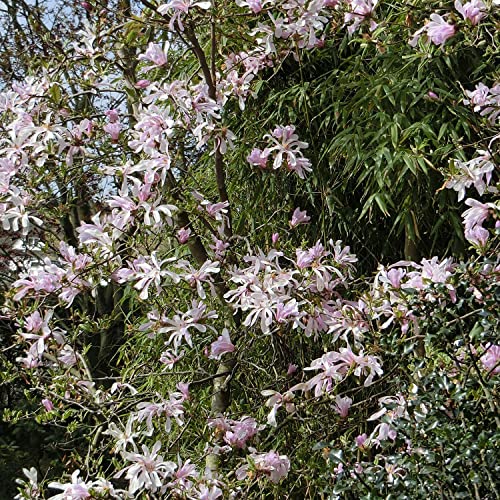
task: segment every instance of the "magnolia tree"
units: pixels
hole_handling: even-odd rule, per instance
[[[283,205],[286,187],[303,185],[322,190],[311,178],[320,159],[307,140],[307,121],[269,123],[259,115],[260,90],[270,83],[287,89],[287,67],[303,68],[305,59],[323,51],[350,50],[354,80],[365,51],[405,53],[398,66],[444,61],[465,48],[488,61],[498,50],[498,2],[381,2],[365,0],[261,1],[171,1],[164,3],[82,4],[88,18],[72,39],[64,40],[63,58],[45,63],[36,73],[5,88],[1,95],[0,183],[6,289],[2,312],[6,331],[2,356],[9,377],[22,384],[30,409],[4,409],[3,419],[12,426],[30,419],[51,430],[56,459],[48,464],[25,461],[17,498],[349,498],[420,497],[498,498],[498,378],[500,367],[498,334],[500,293],[498,165],[500,84],[491,66],[478,60],[473,78],[419,96],[426,104],[447,100],[475,131],[472,142],[465,144],[454,129],[445,145],[445,129],[428,132],[446,147],[446,157],[436,166],[424,156],[425,144],[412,152],[440,178],[441,191],[449,191],[462,212],[467,257],[431,256],[380,263],[373,276],[359,277],[357,256],[334,234],[308,231],[319,222],[303,203]],[[255,191],[270,185],[265,219],[232,177],[252,177]],[[386,213],[384,198],[375,193],[373,200]],[[387,132],[398,148],[398,128]]]

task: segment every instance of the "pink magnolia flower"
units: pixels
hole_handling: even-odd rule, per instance
[[[469,99],[464,99],[463,103],[466,105],[470,104],[474,106],[474,111],[477,112],[481,110],[481,107],[487,105],[489,102],[488,98],[489,96],[490,88],[481,82],[477,84],[475,90],[471,91],[466,90],[465,93]]]
[[[352,24],[348,28],[348,33],[352,35],[359,27],[364,20],[370,18],[379,0],[347,0],[346,2],[350,8],[349,12],[345,13],[344,20],[344,24],[346,25],[352,21]],[[377,23],[372,19],[370,22],[370,30],[372,31],[377,28]]]
[[[142,80],[137,81],[134,86],[137,88],[142,89],[144,89],[148,87],[151,83],[149,80],[145,79],[140,79]]]
[[[356,446],[361,449],[365,449],[368,447],[369,443],[368,437],[366,433],[359,435],[355,438],[355,440]]]
[[[480,0],[473,0],[466,2],[463,6],[460,0],[455,0],[455,6],[456,10],[460,13],[465,20],[469,20],[473,26],[478,24],[480,20],[486,16],[486,5]]]
[[[14,497],[15,500],[28,499],[34,499],[41,498],[41,491],[40,487],[38,483],[38,474],[36,468],[32,467],[29,470],[25,468],[22,469],[23,473],[27,480],[23,479],[16,479],[15,482],[22,487],[22,489],[19,494]]]
[[[184,492],[188,492],[192,491],[193,482],[190,478],[195,479],[199,476],[195,465],[191,463],[190,458],[183,463],[179,457],[178,462],[178,467],[177,471],[173,474],[173,480],[166,485],[168,489],[172,489],[174,493],[181,494]]]
[[[244,448],[247,441],[257,434],[257,433],[261,428],[253,417],[244,417],[239,421],[234,422],[224,436],[224,441],[230,445],[239,448]]]
[[[340,462],[335,468],[334,466],[333,472],[335,477],[340,476],[344,471],[344,466],[342,462]]]
[[[184,353],[184,351],[183,351],[177,355],[174,351],[170,350],[167,350],[162,353],[159,359],[161,363],[165,364],[167,369],[172,369],[177,362],[183,357]]]
[[[445,43],[447,39],[451,38],[455,33],[455,26],[448,24],[444,18],[436,14],[430,14],[431,22],[428,23],[427,28],[427,34],[431,42],[437,45],[441,45]]]
[[[170,46],[169,42],[166,42],[163,48],[158,44],[150,42],[144,54],[140,54],[138,57],[139,60],[149,61],[154,64],[143,69],[146,71],[163,66],[163,65],[167,64],[167,53]]]
[[[210,486],[204,485],[200,485],[197,489],[193,490],[193,492],[199,500],[216,500],[220,499],[223,495],[222,490],[218,487],[214,485]]]
[[[217,261],[206,260],[199,269],[194,268],[188,261],[178,261],[178,267],[187,271],[187,273],[181,277],[188,282],[191,287],[196,289],[200,298],[205,300],[206,294],[201,283],[208,282],[209,286],[213,288],[213,279],[212,275],[220,272],[220,263]]]
[[[301,150],[308,148],[308,143],[299,140],[298,136],[295,132],[295,126],[291,125],[285,126],[277,126],[270,135],[268,134],[264,137],[271,140],[274,144],[269,150],[270,152],[277,151],[273,164],[273,168],[276,169],[280,168],[285,159],[289,169],[295,167],[299,158],[303,158]],[[306,170],[311,170],[307,167],[306,165]],[[298,171],[302,171],[300,167]]]
[[[66,499],[77,500],[82,500],[92,498],[88,488],[91,488],[91,484],[86,484],[83,480],[78,477],[80,472],[77,468],[73,473],[71,477],[71,483],[65,483],[53,482],[49,483],[49,487],[55,489],[62,490],[63,493],[50,497],[50,500],[62,500]]]
[[[214,252],[216,259],[220,260],[224,258],[225,253],[227,249],[230,245],[230,243],[221,239],[217,238],[216,236],[212,235],[213,243],[210,247]]]
[[[488,231],[482,227],[483,222],[488,218],[491,210],[499,210],[500,208],[493,203],[482,203],[476,200],[470,198],[466,200],[465,204],[471,207],[462,214],[465,231],[464,232],[465,236],[471,243],[484,245],[489,235]]]
[[[485,349],[485,353],[481,356],[480,360],[483,365],[484,369],[488,371],[492,375],[496,375],[500,374],[500,345],[488,344]]]
[[[300,179],[305,179],[307,173],[312,171],[312,165],[309,159],[301,156],[297,156],[294,161],[287,160],[286,165],[287,170],[292,171],[290,172],[295,172]]]
[[[256,472],[268,477],[271,482],[277,483],[282,479],[287,476],[290,469],[290,461],[286,455],[280,455],[273,451],[266,453],[258,453],[254,450],[249,456],[252,462]],[[240,480],[244,479],[247,476],[250,469],[248,465],[245,464],[236,470],[236,477]]]
[[[133,287],[140,291],[139,297],[144,300],[148,299],[150,286],[154,285],[157,293],[161,293],[162,288],[161,286],[162,278],[167,275],[174,275],[166,271],[162,271],[161,266],[170,259],[159,261],[155,251],[149,256],[141,256],[137,258],[132,262],[128,262],[128,268],[122,268],[116,271],[113,276],[118,283],[123,283],[129,281],[137,281]],[[173,281],[179,282],[180,278],[176,277]]]
[[[247,157],[247,160],[251,165],[258,166],[263,169],[266,169],[268,159],[271,152],[268,148],[261,150],[255,147]]]
[[[246,7],[250,9],[254,14],[261,12],[263,5],[264,4],[269,2],[271,0],[236,0],[236,4],[240,7]]]
[[[42,399],[42,404],[47,412],[49,412],[53,410],[54,408],[54,406],[51,400],[49,399]]]
[[[442,45],[455,34],[455,26],[450,24],[440,15],[434,13],[429,16],[431,20],[415,33],[409,43],[414,48],[417,44],[419,39],[423,33],[426,33],[428,40],[436,45]]]
[[[135,443],[135,438],[139,437],[142,434],[139,432],[134,432],[133,426],[134,422],[134,418],[130,416],[127,421],[125,428],[117,426],[114,422],[111,422],[107,430],[103,432],[103,435],[108,435],[112,437],[116,440],[113,449],[115,453],[126,452],[127,446],[130,445],[134,451],[137,451],[137,447]]]
[[[334,409],[341,417],[342,418],[346,418],[349,412],[349,410],[353,400],[351,398],[347,397],[341,397],[337,395],[335,400],[335,404]]]
[[[103,127],[103,130],[111,136],[112,141],[116,142],[117,141],[118,141],[121,128],[121,124],[118,122],[110,122]]]
[[[77,363],[77,359],[76,354],[72,347],[70,345],[66,344],[65,344],[59,352],[58,356],[57,354],[57,359],[62,363],[67,366],[72,366],[76,364]]]
[[[20,336],[27,340],[35,340],[37,348],[39,354],[42,354],[46,349],[46,343],[51,337],[59,344],[64,344],[64,332],[60,329],[56,327],[54,329],[50,327],[49,322],[51,319],[54,312],[54,309],[50,309],[45,312],[43,321],[39,312],[36,311],[26,318],[25,328],[29,333],[22,332]]]
[[[489,214],[490,204],[486,204],[470,198],[466,200],[465,204],[471,208],[467,210],[462,214],[466,228],[472,227],[476,225],[481,225],[487,218]]]
[[[481,226],[477,225],[470,229],[469,229],[464,233],[465,237],[470,243],[479,247],[484,247],[489,239],[489,231]]]
[[[247,441],[257,434],[264,426],[259,426],[257,422],[254,418],[246,416],[243,417],[239,420],[233,420],[222,416],[215,418],[208,419],[208,426],[216,429],[221,432],[224,432],[224,441],[232,447],[245,448]]]
[[[217,340],[211,344],[211,348],[209,358],[211,359],[215,359],[219,360],[223,354],[235,351],[235,347],[231,341],[228,330],[224,328],[221,335],[217,338]]]
[[[119,113],[117,109],[110,109],[106,111],[105,114],[107,116],[110,123],[114,123],[118,121],[119,121]]]
[[[260,392],[264,396],[270,396],[268,400],[266,401],[265,406],[270,407],[271,411],[268,415],[267,420],[268,424],[274,427],[277,427],[276,416],[277,412],[279,408],[283,406],[288,413],[293,413],[295,410],[295,406],[292,401],[294,397],[294,393],[289,391],[283,394],[273,390],[264,390]]]
[[[467,162],[463,162],[459,160],[454,160],[454,172],[450,179],[446,182],[445,187],[452,189],[458,192],[458,201],[461,201],[465,196],[465,190],[473,185],[481,197],[491,181],[493,171],[495,170],[494,164],[490,161],[491,157],[489,153],[485,151],[478,151],[479,156]]]
[[[153,418],[164,417],[165,419],[165,431],[170,432],[172,425],[172,419],[174,419],[178,425],[183,425],[184,409],[183,404],[185,401],[185,394],[178,392],[174,392],[169,395],[168,400],[161,398],[160,403],[146,402],[142,402],[137,405],[138,412],[137,415],[137,421],[141,422],[145,420],[148,435],[151,435],[153,431]]]
[[[181,396],[181,400],[184,401],[190,399],[189,387],[189,383],[187,382],[179,382],[176,386]]]
[[[183,244],[187,242],[191,234],[191,229],[189,228],[180,228],[177,232],[177,236],[179,243]]]
[[[308,216],[306,211],[301,211],[299,207],[297,208],[296,208],[289,223],[292,228],[295,228],[297,225],[302,224],[307,224],[310,220],[310,216]]]
[[[313,360],[310,366],[305,368],[306,371],[313,370],[321,370],[321,372],[308,381],[297,385],[292,389],[300,389],[305,391],[314,389],[314,393],[315,397],[320,397],[323,392],[330,393],[334,388],[335,382],[339,382],[345,378],[351,371],[357,377],[368,375],[363,385],[366,387],[372,384],[374,376],[380,376],[384,373],[378,357],[370,355],[364,355],[362,350],[356,355],[349,346],[346,348],[340,348],[339,351],[331,351],[325,354],[320,358]]]
[[[255,454],[251,455],[257,471],[265,474],[269,478],[271,482],[276,483],[287,476],[290,469],[290,461],[286,455],[280,455],[273,451],[267,452],[269,453]]]
[[[223,220],[223,216],[227,213],[229,205],[229,201],[223,201],[225,202],[211,203],[207,202],[207,203],[202,202],[201,204],[205,209],[210,216],[219,221]]]
[[[129,493],[133,495],[137,490],[146,489],[155,492],[163,486],[165,478],[172,475],[178,466],[174,462],[164,461],[162,456],[158,454],[161,447],[161,442],[157,441],[151,450],[145,445],[142,446],[143,454],[127,452],[123,454],[124,459],[133,463],[120,471],[113,477],[119,478],[126,471],[126,477],[129,481]]]
[[[204,1],[194,2],[191,0],[168,0],[168,2],[160,6],[157,10],[161,15],[169,15],[171,9],[175,12],[171,17],[169,25],[170,30],[173,31],[176,22],[180,31],[184,31],[184,27],[182,21],[182,15],[187,14],[190,8],[196,7],[207,10],[211,7],[211,1]]]
[[[464,99],[463,103],[466,105],[470,104],[474,106],[474,111],[479,112],[481,116],[487,116],[490,123],[494,124],[498,116],[500,116],[500,84],[497,84],[490,88],[480,82],[473,91],[465,91],[466,96],[470,99]],[[494,137],[492,141],[493,142],[497,137]]]
[[[169,9],[176,10],[186,13],[188,13],[190,7],[195,7],[195,6],[205,10],[210,8],[212,2],[208,1],[194,2],[191,0],[170,0],[165,4],[164,4],[157,9],[160,14],[165,14]]]

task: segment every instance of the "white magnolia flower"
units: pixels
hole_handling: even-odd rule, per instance
[[[162,487],[165,478],[172,475],[175,471],[177,466],[174,462],[164,461],[162,456],[158,454],[161,447],[161,442],[157,441],[150,452],[146,445],[142,445],[143,454],[135,453],[124,453],[124,459],[133,463],[120,471],[113,477],[118,478],[126,471],[126,477],[129,481],[129,493],[133,494],[139,490],[144,489],[155,492]]]

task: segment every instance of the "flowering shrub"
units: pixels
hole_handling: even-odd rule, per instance
[[[24,418],[55,430],[60,467],[25,461],[17,498],[237,498],[290,497],[419,498],[424,496],[494,498],[499,421],[497,400],[500,346],[498,342],[499,263],[498,90],[485,44],[498,49],[498,35],[489,29],[499,22],[496,4],[480,2],[431,5],[410,12],[406,5],[373,1],[199,2],[172,0],[157,6],[147,2],[125,8],[117,25],[105,9],[92,19],[93,8],[74,39],[65,41],[68,55],[59,68],[48,64],[31,77],[6,87],[0,96],[0,215],[9,248],[23,248],[23,260],[12,253],[2,311],[8,330],[5,349],[9,377],[24,385],[29,409],[4,409],[3,421],[21,426]],[[274,81],[286,100],[297,72],[302,104],[312,100],[303,75],[325,51],[342,50],[347,62],[335,62],[330,75],[351,79],[369,53],[375,72],[387,73],[395,63],[408,83],[407,65],[418,64],[419,83],[434,63],[438,74],[464,46],[485,58],[475,69],[474,82],[445,79],[408,102],[409,90],[370,80],[370,88],[346,87],[356,105],[353,129],[340,130],[327,149],[313,133],[315,120],[340,122],[349,104],[310,115],[315,103],[300,117],[292,105],[272,124],[259,107],[262,87]],[[332,194],[335,182],[322,171],[324,160],[342,162],[347,185],[371,187],[355,218],[370,228],[375,205],[384,217],[396,212],[394,227],[403,219],[404,245],[373,272],[364,265],[363,247],[356,256],[338,231],[325,231],[325,212],[339,200]],[[418,257],[415,243],[457,219],[442,219],[426,231],[425,210],[416,215],[420,194],[424,200],[445,195],[462,214],[463,228],[458,225],[460,253]],[[381,126],[364,134],[356,121],[374,113]],[[451,123],[431,122],[442,99]],[[419,101],[430,108],[414,123],[409,122]],[[320,81],[328,72],[314,69]]]

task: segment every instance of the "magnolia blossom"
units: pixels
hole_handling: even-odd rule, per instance
[[[154,63],[152,65],[143,69],[146,71],[165,65],[167,62],[167,55],[170,45],[167,40],[163,48],[158,44],[150,42],[144,54],[140,54],[137,59],[147,61]]]
[[[151,450],[145,445],[142,446],[143,453],[123,453],[124,459],[133,463],[119,471],[114,477],[121,477],[125,471],[126,477],[129,481],[129,493],[133,495],[137,491],[143,489],[149,490],[155,492],[163,486],[165,478],[172,475],[175,471],[178,465],[170,461],[164,461],[162,456],[158,454],[161,447],[161,442],[157,441]]]
[[[76,364],[77,362],[77,357],[75,352],[71,346],[67,344],[65,344],[59,352],[57,358],[62,364],[68,366],[72,366]]]
[[[274,451],[272,451],[265,453],[259,453],[255,451],[249,455],[256,473],[268,477],[271,482],[276,483],[287,476],[290,469],[290,461],[286,455],[280,455]],[[249,465],[245,465],[236,470],[236,477],[241,480],[247,476],[250,469]]]
[[[497,84],[490,88],[482,83],[477,84],[475,90],[471,91],[464,91],[468,99],[464,99],[463,103],[466,105],[473,105],[474,112],[479,112],[481,116],[486,116],[491,124],[494,124],[500,115],[500,84]],[[495,136],[490,144],[495,140]]]
[[[64,491],[60,494],[55,495],[49,498],[49,500],[63,500],[67,499],[76,500],[82,500],[92,498],[89,489],[93,485],[90,483],[88,484],[79,478],[80,471],[78,469],[73,472],[71,479],[71,483],[67,483],[53,482],[49,483],[49,487],[55,489]]]
[[[369,445],[369,441],[368,437],[366,433],[364,433],[362,434],[357,436],[355,439],[356,446],[361,449],[366,449]]]
[[[137,81],[134,86],[137,88],[142,89],[148,88],[151,83],[149,80],[145,79],[140,79],[142,80]]]
[[[115,280],[119,283],[130,281],[136,281],[134,288],[140,291],[139,297],[145,301],[149,295],[149,287],[154,284],[158,294],[162,289],[161,284],[164,277],[169,276],[176,283],[180,282],[180,277],[176,274],[168,270],[162,270],[162,265],[176,259],[165,259],[161,261],[158,260],[156,252],[152,252],[151,256],[141,256],[128,263],[129,268],[122,268],[115,272],[114,276]]]
[[[105,114],[107,117],[110,123],[114,123],[118,121],[119,121],[119,111],[116,109],[113,108],[106,111]]]
[[[259,426],[256,420],[251,417],[245,416],[238,420],[227,419],[221,416],[217,418],[209,419],[208,423],[209,427],[216,428],[219,432],[223,432],[223,438],[226,443],[232,447],[241,448],[245,448],[248,440],[249,440],[259,432],[264,426]]]
[[[187,271],[188,272],[181,277],[188,282],[191,287],[196,289],[201,299],[205,299],[206,295],[205,291],[201,283],[208,282],[213,288],[212,282],[213,280],[212,275],[220,272],[220,263],[216,261],[206,260],[199,269],[194,268],[188,261],[179,261],[177,264],[178,267]]]
[[[450,24],[440,15],[434,13],[429,16],[431,20],[427,23],[413,35],[413,37],[409,43],[412,47],[416,46],[419,39],[423,33],[426,33],[428,40],[436,45],[442,45],[455,34],[455,26]]]
[[[21,493],[20,493],[14,497],[14,500],[30,499],[34,499],[41,498],[41,492],[40,488],[38,484],[38,475],[37,471],[33,466],[29,470],[25,468],[22,469],[23,473],[27,480],[23,479],[16,479],[15,482],[22,487]]]
[[[195,498],[201,500],[215,500],[219,499],[223,497],[223,492],[218,486],[214,485],[210,486],[205,485],[201,485],[194,489],[193,490],[193,494],[192,498]]]
[[[446,183],[444,187],[452,189],[458,192],[458,201],[461,201],[465,196],[465,189],[473,185],[481,197],[492,179],[492,173],[495,169],[495,165],[492,163],[490,154],[485,151],[478,151],[479,156],[467,162],[462,162],[459,160],[454,160],[454,166],[456,171]]]
[[[247,160],[251,165],[258,166],[264,170],[267,166],[268,158],[271,153],[270,149],[266,148],[263,150],[257,149],[259,148],[254,148],[251,152],[247,157]]]
[[[110,135],[111,139],[115,142],[118,141],[121,128],[121,124],[118,122],[110,122],[103,127],[103,130]]]
[[[136,418],[138,422],[146,421],[147,434],[150,435],[153,433],[153,418],[165,417],[165,423],[164,427],[166,432],[170,432],[172,425],[172,419],[174,419],[179,426],[183,426],[184,409],[183,404],[186,399],[186,393],[174,392],[169,395],[168,401],[158,396],[161,402],[142,402],[137,405],[138,412]]]
[[[180,228],[177,232],[177,236],[179,243],[183,244],[187,242],[191,234],[191,229],[189,228]]]
[[[231,341],[228,330],[224,328],[221,335],[217,339],[216,341],[211,344],[209,359],[220,359],[223,354],[235,351],[235,347]]]
[[[1,219],[3,230],[20,231],[22,235],[27,235],[34,227],[43,225],[43,221],[36,216],[31,214],[27,209],[27,207],[30,202],[30,198],[26,193],[22,192],[18,187],[12,186],[8,193],[10,195],[7,199],[7,203],[0,203],[0,221]]]
[[[141,432],[134,432],[132,427],[135,420],[131,415],[126,422],[125,428],[119,427],[113,422],[110,423],[108,429],[102,433],[105,435],[109,435],[115,439],[114,452],[117,453],[126,451],[128,445],[130,445],[135,452],[137,449],[134,439],[139,436],[140,436]]]
[[[182,16],[188,13],[189,9],[195,7],[206,10],[211,7],[211,1],[200,1],[196,2],[191,0],[169,0],[168,2],[158,7],[157,12],[163,15],[171,15],[171,19],[169,25],[169,30],[174,31],[176,22],[180,31],[184,31],[184,26],[182,22]],[[174,10],[173,14],[169,13]]]
[[[42,404],[47,412],[49,412],[53,410],[54,408],[54,406],[51,400],[46,398],[41,400]]]
[[[295,406],[293,402],[294,394],[291,392],[287,392],[284,394],[282,394],[273,390],[264,390],[260,392],[264,396],[271,396],[266,402],[264,406],[271,407],[271,411],[268,415],[267,420],[268,424],[273,427],[277,427],[276,416],[277,412],[280,407],[284,407],[288,413],[293,413],[295,410]]]
[[[385,470],[387,474],[387,480],[389,484],[391,484],[395,482],[397,477],[404,477],[405,473],[404,469],[395,464],[390,463],[386,461],[385,466]]]
[[[273,164],[273,168],[277,169],[282,166],[284,160],[286,161],[289,168],[294,169],[299,158],[303,158],[301,150],[307,148],[308,148],[308,143],[298,140],[298,136],[295,132],[295,126],[291,125],[285,126],[277,126],[271,134],[267,134],[264,138],[268,138],[275,144],[268,150],[272,152],[277,151]]]
[[[230,244],[229,242],[223,240],[218,238],[214,235],[212,235],[213,243],[213,244],[209,246],[212,251],[213,249],[215,256],[216,260],[221,260],[224,258],[227,248],[229,248]]]
[[[315,398],[321,396],[324,392],[328,393],[332,391],[337,383],[343,380],[351,371],[356,376],[368,375],[364,382],[365,387],[371,385],[375,376],[381,376],[383,373],[379,358],[369,355],[364,355],[362,350],[359,354],[355,354],[350,347],[342,348],[338,351],[332,351],[313,361],[310,366],[303,370],[321,370],[321,372],[308,381],[294,386],[291,390],[299,390],[308,391],[314,389]]]
[[[455,6],[456,10],[463,16],[464,20],[469,20],[472,25],[477,25],[481,19],[485,17],[487,8],[485,4],[480,0],[472,0],[462,5],[462,2],[459,0],[455,0]]]
[[[278,483],[283,478],[287,476],[290,469],[290,462],[287,456],[278,454],[271,450],[270,452],[261,454],[252,454],[251,456],[257,471],[263,473],[268,476],[273,483]]]
[[[352,35],[359,27],[364,20],[370,18],[379,0],[345,0],[350,10],[344,14],[344,24],[352,23],[348,28],[348,33]],[[370,21],[370,30],[372,31],[377,28],[377,24],[372,18]]]
[[[500,345],[488,344],[485,348],[485,352],[480,358],[480,360],[483,365],[484,369],[488,371],[492,375],[496,375],[500,374]]]
[[[265,3],[269,3],[271,0],[235,0],[237,5],[240,7],[246,7],[250,9],[254,14],[259,14],[257,13],[261,12],[262,8]]]
[[[482,227],[483,222],[488,218],[491,210],[496,210],[500,209],[499,207],[492,203],[482,203],[476,200],[468,198],[464,203],[470,207],[471,207],[462,214],[465,230],[465,236],[471,243],[476,244],[484,245],[488,237],[488,231]]]
[[[296,227],[300,224],[306,224],[311,220],[310,216],[308,216],[306,211],[301,211],[299,207],[297,208],[296,208],[289,223],[292,228]]]
[[[341,417],[342,418],[346,418],[349,412],[349,409],[351,405],[353,400],[351,398],[347,397],[341,397],[337,395],[335,400],[335,404],[334,409]]]
[[[189,459],[184,462],[182,462],[179,457],[178,463],[178,467],[173,476],[172,481],[167,484],[166,487],[171,490],[175,493],[180,494],[183,492],[188,492],[193,488],[193,483],[192,479],[197,479],[199,475],[195,465],[191,463]]]

